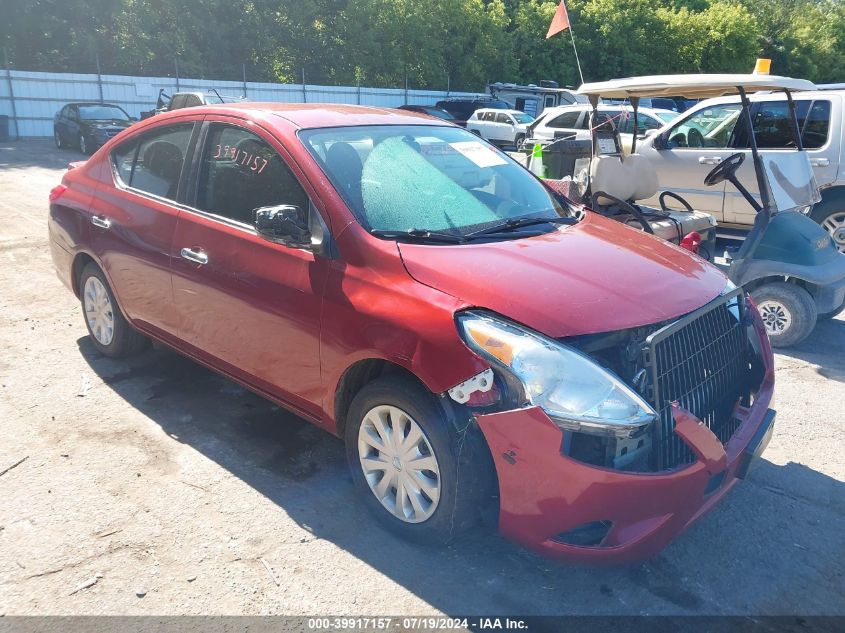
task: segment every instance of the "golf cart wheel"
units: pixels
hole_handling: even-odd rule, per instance
[[[831,236],[834,244],[841,253],[845,253],[845,210],[833,210],[828,213],[819,214],[819,217],[812,216]]]
[[[783,282],[773,282],[761,286],[750,293],[759,311],[773,347],[784,348],[796,345],[805,339],[814,329],[817,319],[817,309],[812,296],[804,289],[797,285]]]

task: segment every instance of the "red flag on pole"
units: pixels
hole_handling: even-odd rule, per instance
[[[554,35],[561,32],[570,27],[570,24],[566,7],[565,0],[561,0],[550,26],[546,38],[547,40]]]

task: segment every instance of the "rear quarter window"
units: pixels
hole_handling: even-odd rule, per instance
[[[145,134],[122,143],[110,154],[116,177],[124,185],[159,197],[176,200],[181,173],[194,127],[194,123],[185,123],[157,128]]]

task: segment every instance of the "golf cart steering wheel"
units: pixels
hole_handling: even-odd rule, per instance
[[[708,173],[704,180],[705,186],[712,186],[720,183],[726,180],[730,180],[745,160],[745,155],[742,153],[735,153],[722,161],[712,170]]]

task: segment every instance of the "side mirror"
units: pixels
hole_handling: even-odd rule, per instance
[[[651,134],[652,142],[652,147],[657,150],[662,150],[666,149],[667,145],[667,138],[666,134],[660,134],[655,130],[652,136]],[[646,136],[648,139],[649,135],[647,132]]]
[[[311,247],[311,233],[306,212],[301,207],[290,205],[281,205],[255,209],[253,213],[255,228],[258,234],[270,240],[279,242],[289,247]]]

